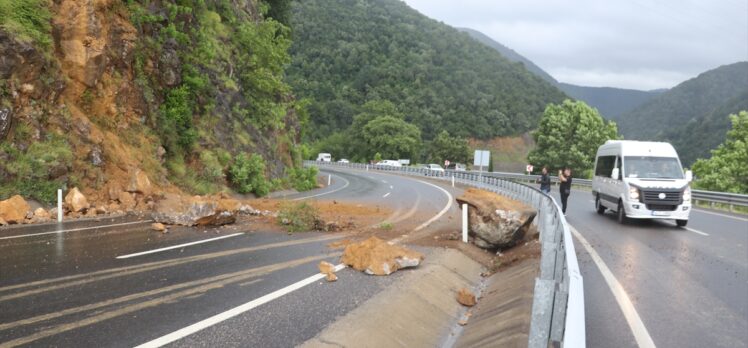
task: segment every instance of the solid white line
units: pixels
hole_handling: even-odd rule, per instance
[[[145,223],[149,223],[153,220],[146,220],[144,221],[139,221],[122,223],[106,225],[102,225],[90,227],[81,228],[65,230],[55,231],[36,233],[21,235],[2,237],[0,237],[0,240],[20,238],[51,234],[60,234],[62,233],[73,232],[97,229],[129,225],[136,224]]]
[[[171,246],[147,251],[124,255],[118,256],[115,258],[120,259],[125,259],[149,254],[156,253],[169,250],[176,249],[188,246],[200,244],[209,242],[228,238],[244,234],[244,232],[241,232],[232,234],[223,236],[192,242]]]
[[[327,192],[322,193],[315,195],[302,197],[290,200],[293,201],[302,200],[329,194],[342,190],[349,186],[350,182],[344,178],[336,175],[338,177],[344,181],[345,181],[345,185],[337,189]]]
[[[454,200],[452,196],[449,192],[442,188],[438,186],[424,181],[418,180],[413,180],[433,187],[434,187],[440,190],[447,196],[448,202],[446,206],[436,215],[429,220],[414,229],[414,233],[426,227],[438,219],[446,213],[450,209],[452,205]]]
[[[625,290],[615,277],[599,255],[588,241],[573,227],[569,225],[570,230],[576,238],[589,254],[601,273],[619,305],[639,347],[644,348],[656,347],[645,326]]]
[[[704,213],[718,216],[730,218],[743,221],[748,221],[748,218],[744,218],[730,215],[718,213],[700,209],[694,209],[696,208],[692,209],[701,213]]]
[[[383,194],[383,198],[385,198],[390,195],[390,192],[387,192],[384,196]]]
[[[691,232],[699,234],[705,236],[711,236],[708,233],[702,232],[698,230],[693,229],[688,227],[683,227],[687,230]]]
[[[178,340],[214,325],[253,309],[259,306],[272,301],[285,295],[325,278],[324,274],[318,273],[314,275],[290,285],[251,301],[181,329],[143,344],[135,348],[143,348],[160,347]],[[339,271],[346,266],[342,264],[335,265],[335,272]]]

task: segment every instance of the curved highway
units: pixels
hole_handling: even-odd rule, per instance
[[[336,263],[340,252],[327,247],[330,242],[344,238],[346,234],[298,233],[293,235],[252,230],[252,226],[237,226],[229,228],[173,228],[168,235],[150,231],[149,221],[130,217],[92,221],[81,221],[0,229],[0,348],[23,345],[69,347],[98,346],[119,347],[172,345],[177,346],[267,347],[296,345],[314,336],[326,326],[400,278],[398,272],[389,277],[372,277],[347,269],[339,272],[340,280],[332,287],[319,279],[317,265],[321,259]],[[395,230],[408,233],[453,211],[451,194],[427,182],[382,173],[335,170],[320,173],[332,175],[332,184],[326,188],[284,197],[288,199],[320,199],[357,202],[386,206],[393,212],[388,218]]]
[[[688,228],[678,228],[672,221],[642,220],[623,225],[617,223],[614,213],[609,211],[602,215],[596,214],[590,191],[575,190],[570,197],[567,220],[572,227],[580,266],[584,281],[588,347],[644,347],[652,345],[663,347],[748,347],[748,219],[744,216],[696,209],[691,213]],[[559,200],[557,187],[552,194]],[[622,291],[617,291],[616,281]]]

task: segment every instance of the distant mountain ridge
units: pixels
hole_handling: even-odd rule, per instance
[[[670,141],[677,149],[684,165],[691,165],[696,159],[709,157],[709,151],[717,147],[725,138],[726,132],[730,127],[729,114],[748,109],[748,61],[721,66],[705,72],[680,84],[628,113],[622,116],[618,122],[620,131],[627,139]]]
[[[576,99],[581,100],[594,107],[606,118],[617,121],[623,115],[660,94],[665,90],[644,91],[609,87],[588,87],[559,82],[549,74],[530,60],[508,47],[475,30],[467,28],[456,28],[466,33],[476,40],[496,50],[511,61],[522,63],[528,71],[556,86],[568,95]]]

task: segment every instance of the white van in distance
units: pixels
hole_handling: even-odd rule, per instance
[[[332,160],[331,154],[329,153],[319,153],[317,158],[316,161],[321,162],[331,162]]]
[[[651,219],[655,218],[674,219],[679,227],[686,226],[691,208],[691,191],[689,184],[692,179],[692,174],[689,170],[684,174],[677,153],[671,144],[662,142],[651,142],[610,140],[598,148],[595,164],[595,168],[592,184],[592,191],[595,201],[595,207],[598,213],[603,214],[607,208],[617,213],[619,222],[624,223],[629,219]]]

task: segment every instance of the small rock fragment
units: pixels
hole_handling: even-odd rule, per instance
[[[465,306],[470,307],[474,306],[477,302],[475,296],[471,291],[466,288],[463,288],[458,291],[457,296],[457,301],[461,304]]]
[[[160,232],[164,232],[166,231],[166,227],[164,224],[160,223],[152,223],[151,226],[152,230]]]

